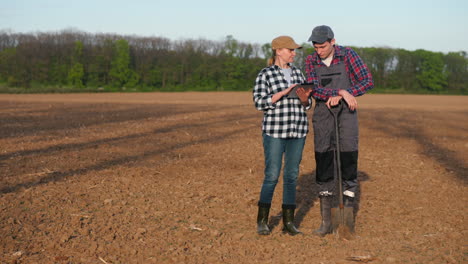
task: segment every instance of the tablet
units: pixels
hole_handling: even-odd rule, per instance
[[[303,83],[295,86],[288,95],[288,98],[300,98],[297,95],[296,91],[299,87],[303,87],[305,91],[310,90],[312,90],[314,86],[314,84],[310,83]]]

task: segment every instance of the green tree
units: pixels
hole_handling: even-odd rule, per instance
[[[8,81],[9,79],[15,83],[14,78],[14,74],[16,70],[15,64],[16,52],[16,48],[7,48],[1,51],[0,52],[0,81],[5,82],[3,81]]]
[[[461,93],[465,94],[468,93],[468,60],[466,52],[450,52],[444,57],[448,77],[447,79],[449,92],[456,93]]]
[[[93,87],[99,87],[104,86],[109,84],[109,73],[111,65],[113,58],[114,48],[114,44],[112,40],[107,38],[101,41],[95,40],[96,44],[90,47],[87,56],[84,57],[85,72],[85,76],[86,84]]]
[[[75,45],[74,53],[72,57],[72,65],[68,73],[68,82],[75,87],[80,88],[84,87],[83,81],[84,75],[84,67],[82,63],[81,64],[83,53],[83,44],[81,41],[77,41],[76,40]]]
[[[68,76],[68,78],[69,84],[73,85],[73,86],[78,88],[82,88],[84,87],[83,80],[84,72],[84,68],[82,64],[80,63],[75,63],[71,68],[69,71]]]
[[[419,86],[415,79],[417,72],[416,70],[418,62],[413,52],[401,49],[398,49],[393,52],[395,52],[395,60],[396,64],[393,69],[388,76],[387,87],[382,87],[384,88],[397,89],[401,91],[417,91]]]
[[[228,56],[234,56],[238,55],[239,46],[239,42],[231,35],[229,35],[226,37],[225,44],[225,52],[226,52]]]
[[[395,70],[396,66],[394,62],[396,61],[395,53],[393,49],[385,48],[363,48],[365,49],[354,48],[362,58],[370,69],[375,83],[377,88],[388,88],[389,75]]]
[[[128,42],[124,39],[120,39],[115,42],[115,55],[111,64],[111,68],[109,73],[111,80],[111,84],[116,87],[133,87],[138,84],[139,78],[135,71],[130,68],[130,55]]]
[[[265,43],[265,44],[261,46],[262,52],[264,54],[264,58],[267,59],[269,59],[272,55],[272,51],[271,44],[269,43]]]
[[[423,50],[417,50],[416,55],[420,60],[417,70],[418,70],[416,77],[416,79],[422,88],[434,92],[441,92],[447,88],[447,75],[445,70],[444,72],[444,68],[443,53],[436,53]]]

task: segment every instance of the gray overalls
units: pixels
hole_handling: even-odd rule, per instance
[[[315,148],[316,170],[316,181],[319,187],[319,195],[327,195],[336,194],[334,180],[337,174],[334,156],[335,150],[335,126],[333,116],[327,107],[324,101],[317,100],[313,115],[314,140]],[[358,187],[357,176],[358,144],[358,126],[357,111],[351,111],[342,99],[343,109],[339,115],[339,121],[341,152],[340,154],[343,183],[343,190],[345,195],[353,197]],[[321,84],[324,88],[341,89],[348,89],[351,85],[344,62],[342,60],[339,64],[331,65],[328,67],[316,67],[315,70]]]

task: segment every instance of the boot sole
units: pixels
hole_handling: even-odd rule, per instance
[[[282,230],[283,234],[287,234],[293,236],[301,234],[304,234],[302,232],[298,232],[296,233],[290,232],[287,230],[284,229]]]
[[[313,232],[312,234],[316,236],[323,237],[325,237],[327,235],[332,233],[333,232],[329,232],[323,233]]]
[[[303,233],[302,232],[298,233],[292,233],[285,231],[283,231],[283,234],[287,234],[291,236],[302,235]]]

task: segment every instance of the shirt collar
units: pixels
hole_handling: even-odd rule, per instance
[[[342,46],[334,45],[334,58],[341,57],[345,56],[345,52],[343,47]],[[313,62],[316,64],[320,64],[322,61],[318,55],[318,53],[314,52],[313,57]]]
[[[277,66],[279,65],[274,64],[270,66],[272,67],[276,70],[281,70],[281,67]],[[290,63],[286,63],[290,66],[291,70],[293,70],[294,66]]]

